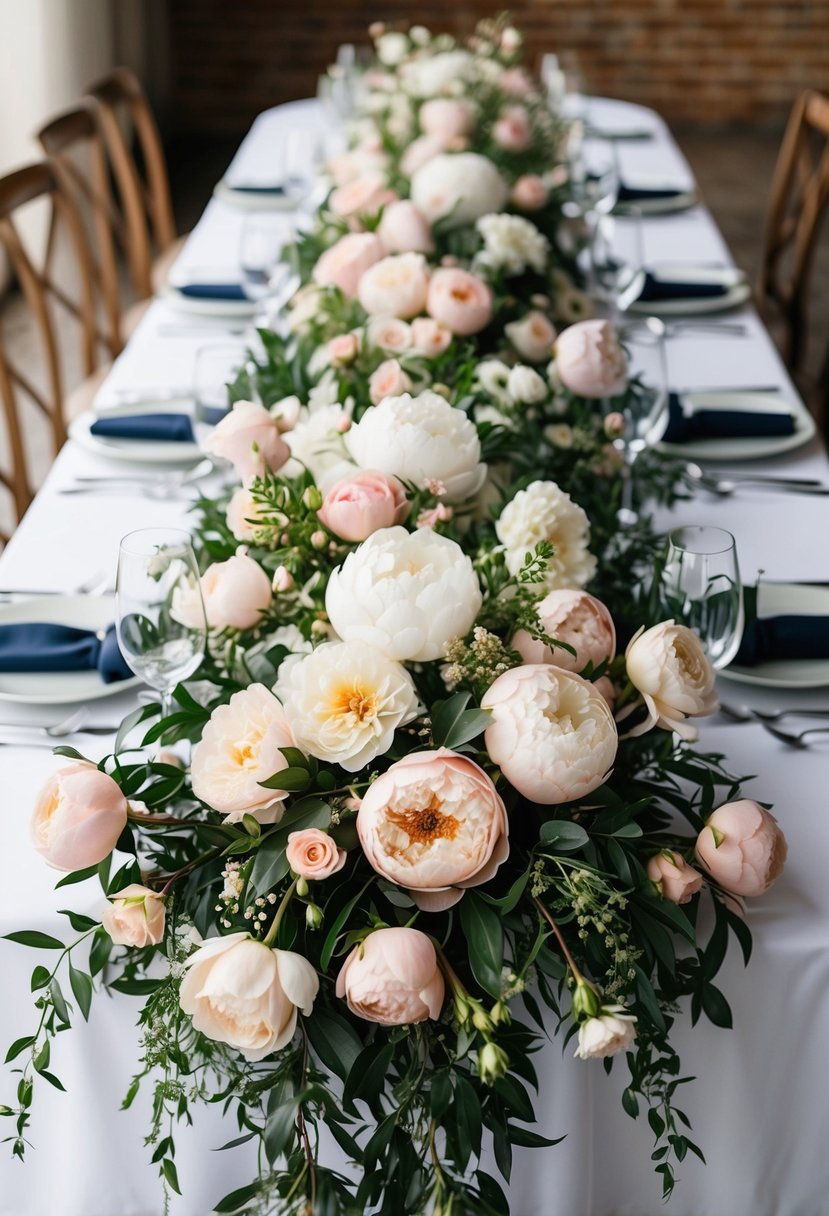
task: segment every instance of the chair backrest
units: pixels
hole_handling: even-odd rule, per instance
[[[821,219],[829,197],[829,98],[808,89],[800,95],[793,106],[781,146],[772,182],[758,290],[759,302],[764,311],[778,313],[784,324],[783,354],[790,368],[796,371],[805,348],[807,317],[806,304],[809,274]]]
[[[11,459],[11,469],[0,471],[0,482],[11,495],[18,519],[33,497],[24,442],[23,402],[27,398],[47,420],[54,454],[66,440],[66,424],[63,412],[65,389],[62,367],[62,346],[55,321],[60,308],[79,324],[83,373],[88,376],[96,370],[98,355],[93,264],[82,223],[73,199],[73,190],[58,162],[44,160],[0,177],[0,247],[5,250],[36,334],[41,356],[30,365],[12,355],[12,346],[0,329],[0,394]],[[46,253],[39,266],[27,250],[15,222],[15,214],[21,208],[42,198],[50,202],[54,220]],[[53,264],[58,235],[65,238],[71,264],[65,277],[71,288],[62,283]],[[42,365],[42,380],[36,379],[31,368]]]
[[[94,99],[88,98],[55,116],[37,132],[37,137],[46,154],[58,162],[75,193],[78,212],[87,222],[92,234],[91,246],[96,293],[103,310],[104,326],[101,336],[113,357],[122,349],[121,316],[122,310],[117,251],[119,245],[126,251],[125,225],[113,198],[106,150],[99,118],[99,108]]]
[[[160,136],[151,107],[138,79],[129,69],[120,67],[87,90],[100,106],[100,120],[120,198],[126,226],[127,254],[134,285],[141,298],[152,295],[151,271],[154,245],[156,254],[162,253],[175,241],[176,233],[167,168]],[[135,144],[140,155],[137,159],[134,153]]]

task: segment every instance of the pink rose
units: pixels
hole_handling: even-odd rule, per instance
[[[396,200],[397,195],[387,187],[385,179],[381,173],[369,172],[335,189],[330,196],[328,205],[333,214],[344,219],[362,215],[374,216],[381,207]]]
[[[262,404],[246,401],[238,401],[216,426],[205,444],[205,448],[210,454],[229,461],[246,484],[263,475],[265,470],[277,471],[290,458],[290,450],[282,437],[279,423]]]
[[[404,487],[396,477],[371,469],[355,473],[338,481],[328,492],[318,513],[319,520],[335,535],[348,542],[361,542],[378,530],[402,523],[410,510]]]
[[[412,346],[412,330],[408,323],[398,318],[390,317],[372,317],[366,328],[366,337],[368,345],[395,352],[407,351]]]
[[[533,83],[525,71],[520,68],[510,68],[503,73],[500,79],[500,86],[503,91],[514,96],[522,97],[533,91]]]
[[[346,851],[338,847],[331,836],[317,828],[310,828],[289,833],[287,840],[286,857],[292,871],[301,878],[320,881],[329,877],[344,867],[347,857]]]
[[[364,273],[360,281],[358,294],[361,305],[370,314],[408,319],[422,312],[425,308],[429,283],[429,271],[424,257],[418,253],[405,253],[383,258]]]
[[[158,944],[163,940],[165,924],[165,902],[163,897],[141,884],[131,884],[109,897],[112,903],[103,911],[102,924],[114,944],[140,948]]]
[[[530,144],[532,140],[532,132],[528,113],[524,106],[519,105],[507,108],[493,126],[492,131],[492,136],[495,142],[506,151],[517,152],[525,150]]]
[[[696,847],[697,856],[716,882],[733,895],[748,897],[762,895],[782,873],[787,855],[787,842],[775,818],[753,800],[743,799],[721,806],[712,813],[698,837]]]
[[[383,151],[380,141],[365,141],[361,144],[350,150],[332,157],[326,163],[326,170],[336,185],[341,186],[371,172],[382,170],[388,163],[388,155]]]
[[[613,326],[606,319],[593,319],[575,323],[559,334],[555,348],[555,367],[562,384],[572,392],[588,398],[612,397],[624,391],[628,375],[628,360]]]
[[[410,1024],[439,1017],[443,1003],[445,988],[434,945],[426,934],[414,928],[393,927],[375,930],[353,949],[339,973],[336,986],[336,996],[345,998],[349,1007],[354,1014],[366,1020],[389,1026]]]
[[[485,328],[492,318],[493,298],[491,289],[480,277],[470,272],[457,268],[444,267],[434,271],[429,284],[426,308],[431,317],[444,325],[455,334],[466,336],[476,333]]]
[[[545,314],[533,309],[518,321],[509,323],[505,327],[505,334],[519,355],[531,362],[537,363],[548,360],[551,355],[557,332]]]
[[[35,848],[53,868],[66,871],[80,870],[98,864],[112,852],[127,823],[127,801],[117,783],[109,776],[90,764],[78,763],[60,769],[49,778],[37,797],[31,827],[31,835]]]
[[[576,656],[560,647],[551,647],[520,629],[512,639],[511,646],[520,653],[526,663],[546,663],[578,673],[590,663],[594,669],[605,661],[614,658],[616,638],[612,617],[604,604],[586,592],[573,589],[552,590],[536,607],[539,624],[548,636],[566,643],[576,650]]]
[[[222,630],[228,628],[243,630],[252,628],[259,623],[262,615],[271,605],[271,585],[268,576],[259,564],[242,552],[223,562],[211,564],[201,577],[199,587],[178,588],[174,594],[171,611],[174,618],[189,628],[203,628],[205,614],[209,629]],[[204,615],[200,605],[204,604]]]
[[[346,367],[358,357],[360,346],[358,336],[352,333],[338,335],[329,341],[326,348],[329,363],[335,367]]]
[[[666,900],[678,904],[686,904],[701,888],[703,881],[702,875],[685,861],[681,855],[668,849],[652,856],[647,865],[647,877],[658,887],[660,895]]]
[[[422,167],[437,156],[444,152],[444,145],[442,140],[433,135],[424,135],[415,139],[407,148],[400,161],[400,171],[407,177],[411,177]]]
[[[371,785],[363,798],[357,818],[358,836],[370,865],[384,877],[408,889],[418,907],[428,911],[441,911],[461,900],[464,888],[489,881],[509,853],[506,809],[489,776],[474,761],[447,749],[410,754],[393,765]]]
[[[421,107],[419,115],[421,128],[426,134],[439,140],[444,147],[450,146],[454,140],[468,136],[471,132],[474,124],[474,115],[469,105],[461,100],[435,98],[424,103]]]
[[[446,326],[430,317],[424,317],[413,320],[411,327],[412,349],[427,358],[435,358],[447,350],[453,339],[452,331]]]
[[[380,364],[369,379],[369,394],[372,404],[377,405],[385,398],[391,396],[397,396],[409,390],[413,386],[410,378],[403,370],[397,360],[389,359]]]
[[[386,207],[376,233],[389,253],[403,253],[410,252],[431,253],[435,248],[430,226],[422,212],[410,200],[398,200]]]
[[[525,174],[518,178],[512,188],[511,195],[512,202],[520,209],[526,211],[535,211],[544,206],[548,197],[548,189],[542,179],[536,174]]]
[[[361,277],[367,270],[384,257],[385,249],[378,235],[367,232],[363,233],[350,233],[344,236],[321,255],[312,272],[314,281],[319,284],[336,286],[349,298],[356,298]]]

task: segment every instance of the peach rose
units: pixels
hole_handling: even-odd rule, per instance
[[[263,475],[266,469],[276,471],[282,467],[290,456],[290,450],[282,437],[279,423],[262,404],[239,400],[215,427],[204,445],[207,452],[231,463],[246,484]]]
[[[208,627],[217,630],[229,628],[244,630],[255,627],[271,603],[271,585],[268,576],[259,564],[242,552],[223,562],[211,564],[201,577],[200,586]],[[198,619],[189,617],[186,605],[175,592],[172,613],[176,619],[191,627],[198,627]]]
[[[775,818],[753,800],[743,799],[721,806],[712,813],[698,837],[696,847],[697,856],[716,882],[733,895],[748,897],[762,895],[781,874],[787,857],[787,842]]]
[[[404,487],[396,477],[369,468],[339,480],[328,492],[318,513],[319,519],[329,530],[342,539],[351,542],[363,541],[375,531],[402,523],[409,511],[409,505]]]
[[[60,769],[50,777],[38,795],[31,824],[31,836],[35,848],[51,867],[68,872],[83,869],[100,863],[111,853],[127,823],[128,804],[120,788],[112,778],[91,764],[77,763]]]
[[[278,806],[288,795],[286,791],[270,789],[259,784],[289,766],[280,749],[297,746],[280,701],[262,684],[255,683],[232,695],[228,703],[217,707],[204,727],[201,740],[194,751],[191,768],[193,792],[197,798],[225,816],[225,822],[238,822],[246,814],[252,814],[261,822],[275,822],[282,814]]]
[[[647,719],[628,733],[633,736],[644,733],[653,726],[674,731],[689,742],[695,740],[699,732],[685,721],[688,717],[705,716],[715,712],[718,706],[714,672],[697,635],[686,626],[676,624],[671,620],[636,633],[625,650],[628,678],[643,698],[648,713]]]
[[[397,198],[396,194],[388,188],[384,177],[381,173],[369,172],[352,180],[346,184],[340,186],[332,192],[328,204],[331,211],[340,218],[345,219],[361,215],[374,216],[379,209]]]
[[[575,323],[559,334],[555,347],[555,369],[563,385],[575,394],[590,398],[612,397],[625,390],[628,374],[628,360],[611,323],[604,319],[593,319]]]
[[[411,326],[412,347],[415,352],[429,358],[436,358],[447,350],[453,339],[452,331],[446,326],[430,317],[421,317],[414,320]]]
[[[429,283],[426,308],[431,317],[445,326],[455,334],[466,336],[476,333],[485,328],[492,318],[493,298],[491,289],[480,277],[470,272],[455,267],[443,267],[434,272]]]
[[[344,367],[354,362],[359,353],[360,345],[358,336],[354,333],[344,333],[336,336],[327,343],[326,350],[329,363],[335,367]]]
[[[395,317],[372,317],[366,328],[366,338],[368,345],[397,353],[408,350],[412,344],[412,331],[410,326],[407,322]]]
[[[357,297],[360,280],[365,272],[385,256],[385,248],[378,234],[367,232],[363,233],[350,233],[344,236],[320,256],[312,272],[314,282],[323,285],[333,285],[340,289],[347,298]]]
[[[163,940],[165,924],[165,901],[163,897],[141,884],[131,884],[109,897],[112,903],[103,911],[102,924],[114,944],[140,948],[158,944]]]
[[[413,140],[404,153],[400,162],[400,170],[407,177],[411,177],[426,164],[445,151],[444,142],[434,135],[424,135]]]
[[[685,861],[681,855],[671,850],[664,850],[650,858],[647,867],[648,878],[656,885],[662,898],[677,904],[686,904],[701,889],[703,881],[702,875]]]
[[[388,164],[389,156],[383,150],[379,140],[373,141],[369,140],[343,153],[330,157],[326,163],[326,169],[333,182],[339,187],[369,173],[381,171]]]
[[[408,889],[418,907],[428,911],[440,911],[460,901],[465,888],[489,881],[509,854],[507,810],[488,775],[470,759],[446,749],[411,754],[397,762],[372,783],[363,798],[357,818],[358,835],[368,861],[380,875]]]
[[[368,314],[408,319],[422,312],[426,304],[429,281],[428,267],[422,253],[406,253],[386,257],[367,270],[360,280],[358,295],[361,304]]]
[[[298,876],[307,880],[324,880],[344,867],[347,857],[346,851],[338,847],[332,837],[319,829],[310,828],[288,834],[286,856],[292,871]]]
[[[532,140],[532,131],[528,114],[526,108],[520,105],[507,108],[493,126],[492,131],[493,140],[502,148],[507,151],[516,152],[524,151],[530,144]]]
[[[522,630],[517,631],[511,642],[511,647],[519,652],[526,663],[548,663],[570,671],[581,672],[590,662],[595,669],[605,661],[614,657],[616,641],[615,629],[611,615],[605,605],[586,592],[573,589],[552,590],[536,607],[539,624],[548,636],[566,643],[577,651],[574,655],[560,647],[551,647]]]
[[[445,987],[434,946],[426,934],[414,928],[393,927],[378,929],[368,935],[350,953],[337,977],[336,996],[345,998],[352,1013],[366,1020],[389,1026],[410,1024],[439,1017],[443,1003]]]
[[[556,331],[546,315],[538,310],[532,310],[519,320],[505,325],[505,334],[519,355],[531,362],[538,363],[549,359],[556,337]]]
[[[499,82],[501,89],[505,92],[517,96],[525,96],[533,90],[533,82],[523,69],[515,67],[503,72]]]
[[[443,98],[435,98],[425,102],[421,107],[419,114],[420,125],[424,133],[439,140],[444,148],[450,146],[454,140],[468,136],[472,131],[474,123],[474,115],[469,105],[462,100]]]
[[[373,405],[377,405],[385,398],[391,396],[397,396],[409,390],[413,386],[410,377],[405,373],[397,360],[391,359],[385,361],[379,365],[369,378],[369,396]]]
[[[513,185],[511,193],[511,199],[515,206],[524,211],[535,211],[544,206],[548,197],[548,189],[542,179],[536,174],[526,174],[519,177]]]
[[[226,522],[235,539],[241,542],[247,542],[254,539],[261,524],[262,514],[266,507],[260,502],[256,501],[248,488],[241,486],[232,496],[228,504],[226,515]]]
[[[389,253],[404,253],[408,252],[431,253],[435,248],[430,226],[425,216],[410,200],[401,200],[390,203],[385,209],[376,233]]]

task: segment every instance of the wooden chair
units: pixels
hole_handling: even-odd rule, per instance
[[[759,305],[766,316],[783,320],[782,353],[790,370],[797,371],[804,353],[808,318],[807,297],[811,264],[821,219],[829,197],[829,98],[809,89],[802,93],[793,106],[781,146],[772,182],[761,269],[757,288]]]
[[[166,163],[158,128],[150,105],[138,79],[129,69],[121,67],[88,89],[88,93],[98,103],[101,126],[121,202],[126,230],[126,253],[134,286],[140,297],[149,297],[180,247],[176,232]],[[140,155],[134,156],[133,145]]]
[[[10,494],[19,520],[33,496],[24,441],[23,400],[27,398],[48,421],[52,448],[55,455],[65,441],[67,420],[82,407],[71,402],[89,399],[101,376],[98,353],[101,340],[96,324],[95,272],[83,225],[75,205],[72,189],[60,164],[47,160],[25,167],[0,178],[0,246],[5,250],[34,327],[42,358],[43,384],[36,383],[29,367],[22,365],[0,331],[0,397],[11,459],[11,469],[0,471],[0,482]],[[21,239],[14,217],[19,209],[41,198],[50,202],[55,217],[43,265],[37,267]],[[88,378],[74,394],[65,394],[63,361],[56,321],[58,309],[69,315],[80,328],[80,348],[83,370]],[[64,237],[71,262],[66,278],[72,282],[74,295],[59,281],[54,265],[57,236]]]

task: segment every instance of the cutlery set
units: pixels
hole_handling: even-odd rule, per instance
[[[785,730],[776,724],[787,717],[794,717],[829,721],[829,709],[815,708],[796,708],[774,711],[757,710],[746,706],[735,706],[720,702],[719,713],[726,718],[736,723],[758,723],[773,736],[788,745],[802,749],[807,749],[811,745],[806,741],[808,736],[819,734],[829,734],[829,725],[808,727],[800,731]]]

